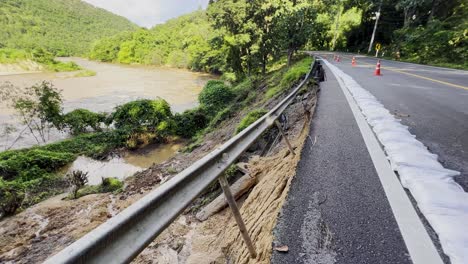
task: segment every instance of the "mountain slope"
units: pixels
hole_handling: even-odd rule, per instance
[[[48,50],[59,56],[78,55],[82,55],[88,52],[91,44],[98,39],[105,37],[114,35],[120,32],[134,30],[138,28],[135,24],[120,16],[111,13],[103,9],[97,8],[79,0],[0,0],[0,48],[5,47],[21,49],[32,49],[40,47]]]

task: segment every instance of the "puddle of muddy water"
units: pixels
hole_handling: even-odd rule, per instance
[[[183,146],[183,143],[172,143],[153,145],[147,147],[134,152],[128,152],[123,155],[123,157],[112,157],[108,160],[104,161],[100,161],[82,156],[78,157],[71,165],[63,170],[64,174],[79,170],[88,173],[88,185],[98,185],[102,183],[102,178],[106,178],[110,177],[117,178],[121,180],[131,176],[137,172],[144,170],[154,164],[158,164],[163,162],[174,156],[179,149]]]
[[[114,177],[122,180],[144,169],[126,163],[124,159],[116,157],[111,159],[108,161],[98,161],[87,157],[79,156],[68,169],[67,173],[71,173],[73,171],[80,171],[88,173],[88,185],[98,185],[102,183],[102,178]]]
[[[127,163],[138,167],[147,168],[154,164],[158,164],[163,162],[174,156],[177,151],[183,147],[183,143],[179,142],[180,143],[173,143],[153,145],[144,148],[137,151],[131,152],[127,152],[123,157]]]

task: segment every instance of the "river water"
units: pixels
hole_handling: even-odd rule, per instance
[[[77,72],[59,73],[40,73],[0,75],[0,84],[9,82],[16,86],[23,87],[30,86],[43,81],[51,81],[57,88],[61,89],[64,100],[64,112],[68,112],[74,109],[83,108],[98,112],[110,112],[117,105],[134,100],[144,98],[150,99],[160,97],[168,101],[172,108],[173,112],[180,112],[195,107],[197,103],[197,96],[206,82],[214,77],[208,74],[196,73],[184,70],[146,66],[137,66],[121,65],[95,62],[80,58],[61,58],[62,62],[72,60],[84,68],[97,72],[96,76],[86,77],[73,77]],[[157,163],[171,157],[179,148],[181,144],[170,144],[152,148],[148,151],[127,154],[123,159],[112,163],[114,168],[117,163],[126,163],[132,167],[127,170],[132,171],[150,166],[153,162]],[[24,127],[14,115],[13,110],[8,108],[4,102],[0,102],[0,152],[10,147]],[[29,133],[23,133],[22,137],[13,145],[12,149],[29,147],[37,144],[36,140]],[[51,131],[48,141],[52,142],[66,138],[67,134],[56,131]],[[9,134],[4,132],[7,125],[12,127],[16,131]],[[83,159],[76,160],[82,163],[78,167],[83,169]]]

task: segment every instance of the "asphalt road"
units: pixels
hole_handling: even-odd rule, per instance
[[[370,92],[389,110],[399,116],[403,124],[408,126],[411,133],[416,135],[417,139],[426,145],[432,153],[439,155],[439,161],[447,168],[462,172],[460,176],[456,177],[456,181],[468,192],[468,71],[456,70],[399,62],[382,60],[382,76],[373,76],[377,59],[360,56],[355,56],[357,60],[357,66],[352,68],[351,61],[352,55],[342,54],[342,59],[340,63],[332,62],[338,67],[357,81],[364,88]]]
[[[363,139],[347,101],[334,76],[329,73],[327,82],[322,83],[318,104],[311,128],[310,139],[306,142],[298,168],[280,218],[275,231],[276,245],[288,245],[289,250],[288,254],[273,252],[272,263],[290,264],[315,263],[341,263],[375,264],[380,263],[411,263],[403,240]]]
[[[274,251],[271,263],[411,263],[411,260],[376,172],[348,104],[334,76],[327,70],[328,80],[321,85],[322,89],[310,133],[310,137],[303,150],[302,156],[285,205],[275,230],[275,245],[288,245],[290,251],[286,254]],[[468,72],[392,61],[382,61],[382,76],[373,76],[376,59],[360,56],[356,56],[358,66],[352,68],[350,55],[343,54],[341,63],[332,62],[380,100],[388,110],[394,112],[417,138],[427,146],[431,152],[437,154],[444,167],[460,171],[461,175],[455,180],[468,191]]]

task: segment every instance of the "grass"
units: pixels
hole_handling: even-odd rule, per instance
[[[86,69],[86,70],[81,71],[75,74],[73,77],[77,77],[78,78],[83,77],[87,77],[96,76],[97,73],[95,71],[89,70]]]
[[[257,109],[248,113],[240,122],[237,128],[235,133],[238,134],[256,121],[268,112],[264,109]]]
[[[53,60],[52,62],[46,64],[46,68],[51,71],[58,72],[68,72],[73,71],[82,70],[82,68],[74,62],[62,62]]]
[[[36,58],[31,54],[33,53],[23,50],[7,48],[0,48],[0,64],[13,64],[18,63],[22,61],[34,61],[42,65],[44,65],[47,70],[55,72],[66,72],[73,71],[82,70],[82,68],[74,62],[63,62],[57,61],[51,57],[44,58],[40,57],[41,58]]]
[[[271,77],[268,82],[271,87],[267,91],[265,95],[265,99],[270,99],[280,94],[284,91],[289,88],[297,82],[305,75],[310,71],[310,66],[312,62],[312,57],[307,57],[303,59],[290,66],[284,73],[284,69],[280,69],[273,73]]]
[[[4,205],[9,203],[9,199],[15,195],[9,196],[1,195],[7,193],[21,195],[25,198],[21,203],[22,208],[28,207],[44,200],[54,195],[61,193],[67,189],[68,183],[65,177],[59,175],[58,171],[63,167],[72,162],[80,155],[84,155],[96,158],[100,158],[106,156],[109,151],[119,147],[124,146],[126,138],[114,130],[108,132],[104,132],[80,135],[75,137],[58,142],[42,146],[37,146],[33,148],[0,152],[0,215]],[[101,192],[113,192],[122,188],[123,184],[117,180],[110,179],[97,189],[90,187],[81,191],[81,196],[92,193]]]
[[[6,48],[1,48],[0,51],[0,63],[5,64],[9,64],[16,63],[19,61],[31,59],[31,55],[28,52],[21,50]]]

